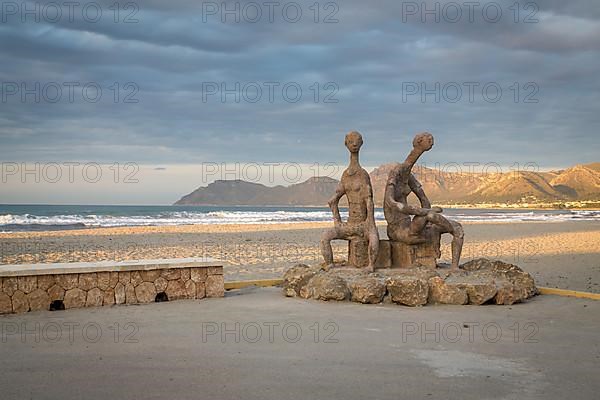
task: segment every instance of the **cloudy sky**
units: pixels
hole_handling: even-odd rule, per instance
[[[206,163],[345,163],[347,156],[342,140],[348,130],[358,130],[364,135],[363,164],[370,167],[404,158],[415,132],[432,131],[437,144],[424,160],[427,165],[474,162],[506,166],[534,163],[542,168],[556,168],[600,160],[600,78],[600,6],[596,0],[567,2],[559,0],[479,2],[323,1],[234,2],[158,1],[120,2],[118,9],[111,0],[70,7],[61,2],[3,2],[0,14],[0,158],[3,163],[93,162],[107,165],[130,162],[163,176],[128,188],[115,202],[167,203],[206,181],[197,166]],[[38,189],[38,202],[90,201],[75,183],[68,194],[4,179],[0,202],[25,202]],[[158,182],[164,187],[160,195],[155,188]]]

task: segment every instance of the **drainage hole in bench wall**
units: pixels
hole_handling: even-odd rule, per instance
[[[155,300],[155,302],[165,302],[169,301],[167,294],[164,292],[160,292],[156,295]]]
[[[49,310],[50,311],[65,310],[65,308],[64,304],[62,300],[55,300],[50,303]]]

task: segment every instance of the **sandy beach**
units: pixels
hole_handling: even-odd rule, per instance
[[[57,231],[0,233],[0,264],[39,263],[209,256],[226,261],[226,281],[280,277],[286,269],[297,263],[321,263],[318,247],[320,232],[331,223],[288,223],[284,224],[198,225],[105,228]],[[600,293],[600,223],[593,221],[574,222],[469,223],[465,223],[466,238],[462,261],[480,257],[498,259],[519,265],[534,276],[538,285]],[[336,259],[345,257],[346,244],[341,241],[334,244]],[[449,261],[449,236],[444,240],[442,261]],[[381,237],[385,237],[385,225],[379,225]]]

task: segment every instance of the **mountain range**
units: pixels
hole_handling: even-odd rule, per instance
[[[572,202],[600,200],[600,162],[591,164],[578,165],[562,170],[542,172],[514,171],[502,173],[448,172],[416,165],[413,172],[422,185],[430,200],[436,204],[477,204],[488,203],[525,204]],[[237,180],[218,180],[204,187],[200,187],[177,201],[174,205],[277,206],[327,206],[327,201],[333,194],[338,184],[337,180],[327,177],[313,177],[304,182],[288,186],[269,187],[261,184]],[[381,206],[388,174],[394,164],[385,164],[370,172],[376,205]]]

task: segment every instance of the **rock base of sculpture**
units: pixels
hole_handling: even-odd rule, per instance
[[[539,293],[531,276],[515,265],[484,259],[478,259],[463,264],[460,271],[451,271],[445,268],[432,269],[427,267],[420,267],[405,269],[381,269],[372,273],[356,268],[336,268],[326,271],[319,267],[312,267],[300,264],[289,269],[284,275],[283,291],[285,296],[322,300],[351,301],[372,304],[387,302],[410,306],[422,306],[428,304],[442,304],[473,305],[492,304],[509,305],[523,301]]]
[[[439,251],[431,242],[421,244],[411,245],[400,242],[385,240],[379,240],[379,249],[377,261],[375,267],[376,269],[397,268],[405,269],[410,268],[422,267],[431,269],[435,269],[437,265],[436,261],[438,257]]]

